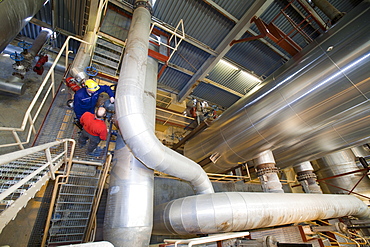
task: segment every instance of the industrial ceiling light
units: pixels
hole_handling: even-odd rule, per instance
[[[225,60],[221,59],[220,62],[232,69],[237,70],[241,70],[239,68],[229,62]]]

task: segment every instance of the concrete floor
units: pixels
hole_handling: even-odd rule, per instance
[[[20,128],[26,112],[30,104],[38,90],[47,73],[48,69],[51,65],[51,63],[46,63],[44,67],[45,69],[43,75],[39,75],[32,71],[27,72],[23,80],[25,91],[23,95],[18,95],[0,91],[0,127],[11,127]],[[9,45],[5,51],[0,54],[0,79],[4,80],[11,76],[14,71],[13,66],[14,62],[9,55],[15,51],[19,53],[23,51],[21,48],[11,45]],[[11,131],[0,131],[0,145],[4,144],[15,143],[14,137]],[[36,124],[36,132],[40,126],[52,99],[48,96],[45,106],[41,111]],[[10,147],[4,147],[0,148],[0,154],[3,154],[19,150],[19,146],[12,146]],[[63,78],[63,71],[55,71],[55,83],[57,87]],[[28,127],[25,132],[18,132],[22,141],[26,141],[28,132]],[[56,54],[48,54],[53,62],[52,58]],[[37,102],[36,106],[39,105],[43,97],[42,97]],[[41,96],[44,96],[46,90],[43,90]],[[30,144],[32,144],[34,135],[32,135]],[[36,110],[31,112],[35,115]],[[26,145],[27,148],[30,145]]]

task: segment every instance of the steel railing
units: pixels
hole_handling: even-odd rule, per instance
[[[22,123],[20,127],[0,127],[0,136],[4,136],[8,133],[11,132],[14,138],[15,142],[11,143],[0,144],[0,148],[6,147],[17,146],[21,149],[24,149],[24,145],[29,143],[31,139],[32,134],[36,135],[36,129],[35,124],[40,114],[40,113],[44,108],[49,106],[45,104],[49,96],[55,97],[56,93],[56,90],[54,74],[54,70],[64,51],[65,51],[66,63],[65,69],[69,68],[68,67],[68,54],[72,51],[69,51],[69,41],[72,39],[88,45],[93,45],[85,41],[72,36],[68,36],[48,72],[34,97],[25,113]],[[22,141],[19,134],[24,132],[27,133],[26,136],[25,141]],[[45,88],[47,92],[42,97],[42,93]],[[41,103],[39,105],[37,104],[41,99]]]
[[[30,148],[13,152],[0,156],[0,176],[2,181],[1,186],[0,203],[5,207],[0,213],[0,234],[4,227],[8,224],[8,222],[15,218],[19,210],[26,206],[29,200],[35,196],[35,195],[49,179],[55,179],[55,174],[64,163],[68,168],[68,163],[71,163],[75,147],[75,140],[71,139],[65,139],[63,140],[53,142]],[[27,158],[31,163],[27,162]],[[9,177],[9,181],[5,179]]]

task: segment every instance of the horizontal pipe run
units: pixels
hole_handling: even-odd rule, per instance
[[[154,213],[154,223],[153,234],[157,235],[174,234],[178,235],[195,234],[207,234],[223,232],[240,231],[288,224],[321,219],[326,219],[347,216],[351,215],[360,218],[368,218],[370,214],[368,207],[359,199],[353,196],[343,195],[330,195],[310,194],[288,193],[282,194],[270,193],[226,192],[192,196],[175,200],[168,203],[162,204],[156,207]]]

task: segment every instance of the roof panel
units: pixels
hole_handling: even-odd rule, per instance
[[[219,88],[207,83],[201,82],[194,90],[192,94],[191,95],[199,98],[204,99],[209,102],[208,103],[212,104],[216,104],[225,108],[228,108],[238,100],[240,99],[240,97],[225,91]]]
[[[206,60],[206,59],[211,55],[198,48],[193,46],[186,42],[182,42],[179,46],[177,51],[175,52],[170,61],[170,63],[176,64],[176,65],[186,69],[193,72],[196,72]]]
[[[161,87],[161,85],[164,85],[166,89],[171,88],[174,90],[171,92],[177,92],[181,90],[183,86],[190,78],[190,76],[174,69],[167,67],[164,71],[164,72],[159,79],[158,82],[160,84],[159,87]],[[160,66],[159,70],[160,70],[162,66]]]
[[[257,75],[266,77],[272,73],[276,69],[282,65],[284,61],[281,56],[272,50],[265,44],[257,40],[246,42],[240,43],[233,45],[225,57],[241,65],[249,70],[254,72]]]
[[[242,17],[245,13],[250,7],[254,2],[252,1],[240,1],[220,0],[214,0],[215,3],[221,7],[226,11],[233,16],[238,19],[241,19]]]
[[[185,33],[209,46],[214,50],[232,28],[235,24],[210,6],[202,1],[190,0],[185,1],[169,0],[157,0],[154,10],[154,16],[163,21],[175,27],[179,21],[183,18]]]

